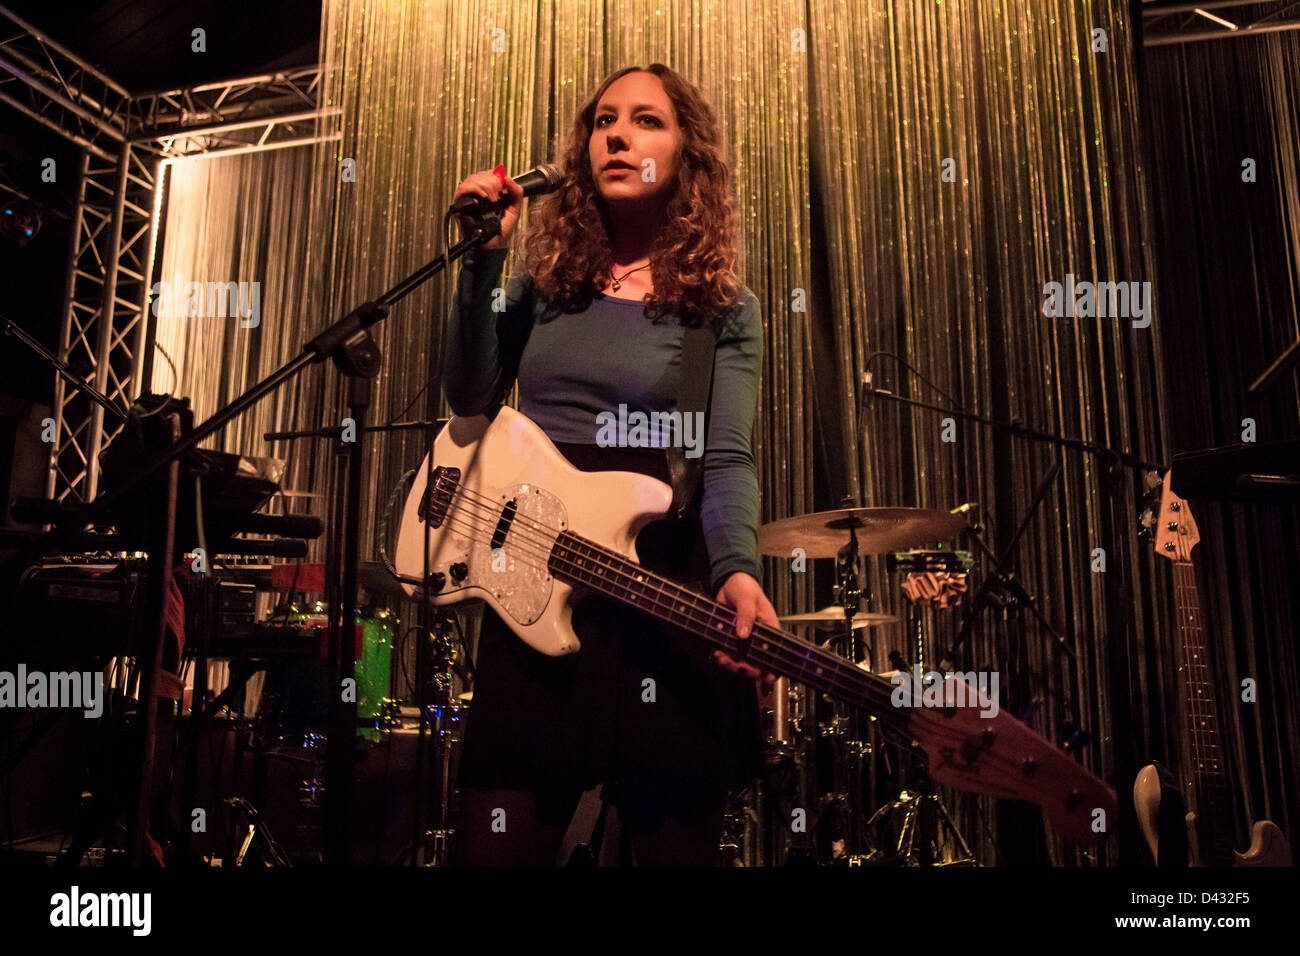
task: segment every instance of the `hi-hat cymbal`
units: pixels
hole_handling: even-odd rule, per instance
[[[840,606],[832,605],[818,611],[778,617],[782,624],[808,624],[819,625],[825,628],[843,627],[844,619],[844,609]],[[853,617],[853,630],[865,627],[897,623],[899,619],[891,615],[863,612],[856,612]]]
[[[849,542],[851,528],[856,535],[860,553],[884,553],[907,550],[951,539],[968,525],[967,516],[934,509],[910,508],[852,508],[820,512],[768,522],[759,529],[758,546],[761,554],[789,558],[800,548],[806,558],[835,557]]]

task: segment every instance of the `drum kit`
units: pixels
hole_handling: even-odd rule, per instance
[[[248,697],[233,698],[229,716],[247,728],[242,746],[254,761],[253,785],[247,799],[226,801],[247,819],[247,833],[233,863],[245,866],[255,850],[266,865],[292,865],[281,861],[316,862],[319,855],[326,787],[328,708],[323,693],[328,611],[323,602],[288,603],[276,608],[265,623],[255,625],[254,639],[231,653],[246,671],[264,671],[265,678]],[[451,861],[455,828],[455,759],[473,696],[459,666],[463,656],[459,643],[453,640],[451,614],[443,615],[425,637],[431,666],[425,681],[425,731],[431,744],[416,758],[411,753],[421,722],[410,692],[417,679],[410,666],[415,654],[404,638],[423,631],[415,627],[399,635],[400,620],[380,604],[385,595],[371,593],[377,602],[359,609],[355,622],[355,687],[357,710],[354,749],[356,763],[406,767],[417,759],[433,782],[425,831],[402,850],[401,856],[440,866]],[[389,820],[377,825],[389,854],[370,863],[393,863],[393,840],[401,821]],[[297,784],[292,814],[268,791],[277,785]],[[293,841],[277,842],[271,824],[295,832]],[[267,772],[272,765],[289,768],[280,773]],[[255,812],[270,805],[276,812]]]
[[[765,756],[763,777],[733,797],[724,819],[723,855],[732,865],[974,865],[973,855],[926,774],[923,757],[905,740],[889,740],[875,719],[783,676],[760,698]],[[887,678],[904,669],[935,670],[942,655],[934,622],[961,605],[972,556],[937,544],[952,541],[970,525],[964,507],[951,512],[917,508],[844,508],[770,522],[759,529],[759,553],[793,560],[800,571],[807,561],[834,560],[833,603],[817,610],[781,616],[781,626],[869,671]],[[463,648],[451,639],[453,614],[444,612],[427,634],[424,677],[406,673],[407,657],[394,614],[376,605],[360,609],[356,621],[357,754],[362,761],[419,722],[393,689],[398,671],[424,686],[425,723],[432,745],[421,759],[431,781],[426,828],[406,851],[435,866],[455,859],[455,761],[472,699],[472,686],[459,666]],[[324,605],[282,605],[260,628],[268,646],[304,648],[284,665],[268,669],[250,739],[253,752],[297,768],[298,846],[318,846],[324,778],[325,701],[319,697],[327,616]],[[887,573],[897,582],[904,609],[896,614],[877,611],[875,596],[864,590],[863,561],[883,556]],[[244,850],[264,823],[251,816]],[[268,847],[280,849],[266,830]]]
[[[752,786],[734,795],[724,819],[723,856],[734,865],[973,865],[973,855],[926,774],[923,756],[905,740],[890,740],[874,718],[782,676],[759,700],[764,730],[764,773]],[[758,548],[762,555],[792,560],[799,571],[810,561],[834,561],[833,602],[817,610],[781,616],[782,627],[870,672],[888,677],[902,670],[939,668],[938,621],[962,604],[971,554],[943,546],[970,527],[965,507],[952,512],[917,508],[843,508],[770,522],[759,529]],[[424,687],[425,725],[431,744],[419,759],[429,778],[426,825],[405,852],[429,864],[444,865],[455,860],[455,763],[473,695],[461,663],[463,649],[452,637],[455,615],[441,608],[434,627],[408,631],[426,635],[423,675],[406,672],[410,649],[399,638],[399,621],[379,604],[400,593],[383,594],[377,567],[369,567],[370,592],[379,603],[359,610],[356,620],[356,754],[363,761],[418,724],[418,711],[402,705],[395,675]],[[248,740],[254,754],[292,768],[298,782],[296,844],[302,848],[320,845],[327,708],[322,696],[327,608],[317,605],[284,604],[258,627],[264,646],[302,651],[268,668]],[[864,585],[863,563],[881,557],[903,603],[898,613],[882,613]],[[262,820],[251,814],[243,851],[250,849],[256,830],[263,833],[268,858],[283,852]],[[265,794],[252,794],[252,806],[261,805]]]
[[[927,776],[923,755],[906,740],[887,740],[875,719],[781,677],[762,699],[766,759],[764,776],[730,804],[724,825],[723,852],[732,865],[974,865],[974,856]],[[968,529],[965,506],[952,512],[917,508],[844,508],[773,521],[759,529],[759,553],[792,561],[793,570],[804,570],[807,560],[835,560],[834,603],[815,611],[781,616],[781,625],[865,670],[888,678],[902,670],[932,671],[943,654],[926,625],[925,608],[951,609],[960,605],[972,559],[968,552],[933,547]],[[906,605],[905,616],[877,612],[875,596],[863,591],[863,558],[882,555]],[[904,637],[887,642],[876,637],[892,637],[905,625]]]

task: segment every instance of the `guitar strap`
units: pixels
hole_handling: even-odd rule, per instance
[[[685,429],[686,415],[703,412],[704,431],[697,437],[702,450],[708,431],[708,415],[713,381],[714,361],[717,340],[711,324],[706,323],[697,328],[686,328],[683,337],[677,406]],[[673,500],[670,513],[683,519],[694,508],[698,507],[703,456],[687,458],[683,447],[671,445],[666,449],[667,462],[673,490]]]

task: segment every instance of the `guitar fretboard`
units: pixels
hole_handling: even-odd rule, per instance
[[[1199,598],[1193,563],[1189,560],[1174,562],[1175,593],[1178,611],[1178,629],[1183,651],[1186,718],[1197,812],[1207,844],[1201,856],[1203,865],[1231,865],[1233,858],[1233,840],[1226,826],[1230,811],[1225,774],[1220,754],[1217,709],[1205,647]]]
[[[893,686],[883,678],[867,673],[825,650],[764,623],[756,621],[748,640],[735,636],[734,611],[574,533],[565,530],[557,537],[548,565],[555,577],[589,588],[706,639],[736,659],[812,686],[844,701],[864,708],[882,720],[903,728],[908,719],[890,704]]]

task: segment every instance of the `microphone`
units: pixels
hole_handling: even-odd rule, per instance
[[[560,187],[563,180],[563,175],[559,168],[552,164],[540,164],[531,170],[512,179],[523,189],[525,198],[551,192]],[[489,200],[482,196],[464,195],[456,199],[450,208],[450,212],[471,216],[481,215],[490,211],[504,208],[509,202],[508,196],[495,200]]]

